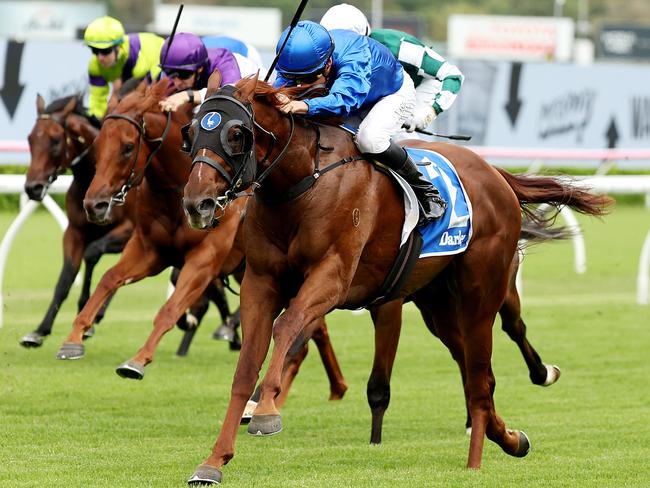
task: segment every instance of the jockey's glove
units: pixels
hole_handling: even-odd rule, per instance
[[[435,109],[431,106],[417,106],[414,113],[413,124],[415,129],[419,130],[423,130],[430,126],[437,116]]]

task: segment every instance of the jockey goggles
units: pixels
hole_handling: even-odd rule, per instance
[[[102,48],[91,47],[91,50],[94,55],[98,55],[100,54],[104,55],[108,55],[112,53],[114,49],[114,47]]]
[[[166,76],[170,78],[178,78],[182,80],[186,80],[196,73],[194,70],[172,69],[167,70],[163,70]]]

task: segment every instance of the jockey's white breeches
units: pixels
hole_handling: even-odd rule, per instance
[[[378,154],[388,149],[392,137],[399,132],[404,124],[411,121],[416,104],[416,92],[412,79],[404,72],[402,87],[394,93],[384,97],[377,101],[360,124],[354,140],[362,153]]]

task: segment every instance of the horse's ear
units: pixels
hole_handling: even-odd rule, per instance
[[[240,100],[247,102],[252,103],[253,99],[255,95],[257,86],[259,79],[259,70],[256,74],[249,77],[245,79],[242,83],[238,85],[238,91]]]
[[[144,95],[145,92],[148,84],[146,79],[143,79],[138,85],[138,86],[135,91],[141,95]]]
[[[215,69],[208,79],[206,98],[216,92],[220,88],[222,80],[222,76],[219,70]]]
[[[113,92],[107,103],[107,107],[106,114],[109,114],[113,112],[117,106],[119,102],[119,95],[115,92]]]
[[[45,108],[45,102],[43,98],[40,94],[37,94],[36,101],[37,114],[40,115],[44,112]]]
[[[77,105],[78,101],[78,99],[76,95],[72,96],[70,99],[64,107],[61,114],[61,117],[64,118],[66,117],[74,111]]]

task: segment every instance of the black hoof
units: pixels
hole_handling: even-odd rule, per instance
[[[519,442],[517,450],[512,456],[519,457],[524,457],[530,452],[531,446],[530,441],[527,435],[523,431],[519,431]]]
[[[72,360],[79,359],[84,357],[84,348],[83,344],[73,343],[64,343],[60,348],[57,354],[56,358],[62,360]]]
[[[32,332],[22,337],[19,343],[24,347],[29,348],[34,348],[42,346],[45,336],[37,332]]]
[[[94,336],[95,332],[95,330],[94,326],[91,326],[89,329],[84,332],[83,336],[83,340],[85,340]]]
[[[252,435],[259,436],[268,436],[276,434],[282,431],[282,423],[280,415],[272,414],[270,415],[253,415],[247,429],[247,432]]]
[[[221,471],[217,468],[208,465],[202,464],[197,468],[195,472],[188,480],[188,485],[193,486],[212,485],[216,485],[221,483],[222,475]]]
[[[144,376],[144,366],[138,363],[131,361],[127,361],[116,368],[116,372],[120,377],[132,379],[142,380]]]

